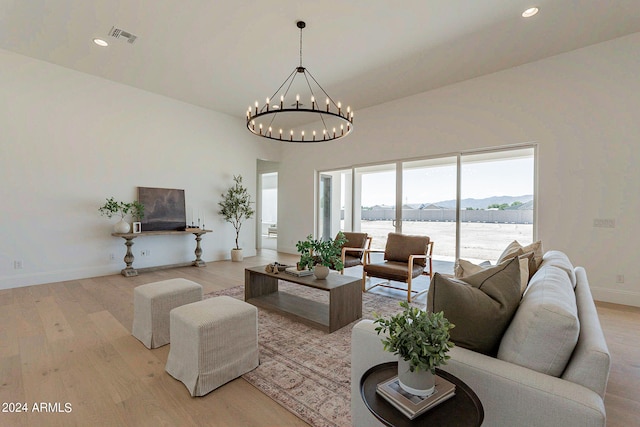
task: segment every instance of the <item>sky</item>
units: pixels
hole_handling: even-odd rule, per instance
[[[533,194],[534,170],[533,158],[496,161],[463,164],[461,181],[462,187],[462,198],[474,198],[479,199],[494,196],[516,196]],[[403,202],[408,204],[423,203],[433,203],[456,198],[456,169],[455,165],[406,170],[403,175]],[[395,171],[389,171],[364,174],[362,178],[362,206],[368,207],[381,204],[390,205],[395,205]]]

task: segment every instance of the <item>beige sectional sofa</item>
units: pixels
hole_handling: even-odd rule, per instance
[[[545,253],[535,273],[531,278],[511,320],[500,339],[497,353],[489,355],[457,346],[450,351],[451,359],[442,369],[460,378],[474,390],[484,406],[484,426],[560,426],[567,427],[606,426],[604,398],[610,367],[610,357],[590,290],[585,270],[581,267],[574,268],[567,256],[558,250]],[[351,402],[353,426],[381,425],[367,409],[360,395],[359,386],[361,376],[372,366],[384,362],[397,360],[393,354],[385,352],[371,320],[361,320],[352,330]]]

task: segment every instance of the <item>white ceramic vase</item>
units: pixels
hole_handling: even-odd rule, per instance
[[[241,249],[237,249],[233,248],[235,249],[231,249],[231,260],[234,262],[239,262],[243,261],[243,250]]]
[[[431,395],[435,390],[435,376],[429,371],[419,371],[410,372],[410,362],[403,359],[399,355],[398,360],[398,373],[399,383],[402,389],[412,394],[423,397]]]
[[[321,280],[326,279],[326,278],[329,274],[330,270],[329,267],[322,265],[316,265],[313,270],[313,273],[316,278]]]
[[[130,224],[124,220],[124,218],[121,219],[121,220],[114,225],[114,231],[117,233],[128,233],[130,230]]]

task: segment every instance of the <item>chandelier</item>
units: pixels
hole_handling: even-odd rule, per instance
[[[249,106],[246,115],[247,128],[256,135],[269,139],[299,143],[330,141],[347,136],[353,129],[353,111],[348,105],[345,110],[340,102],[335,102],[327,93],[302,63],[302,31],[306,26],[305,21],[298,21],[297,26],[300,30],[300,63],[285,80],[271,97],[267,98],[262,106],[257,100],[253,106]]]

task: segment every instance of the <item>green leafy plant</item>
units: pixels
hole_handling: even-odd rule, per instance
[[[230,223],[234,226],[236,233],[235,243],[236,249],[240,249],[238,241],[241,228],[244,220],[251,218],[255,212],[251,207],[252,201],[247,189],[242,184],[242,176],[238,175],[233,177],[235,184],[228,189],[226,193],[221,195],[222,199],[218,204],[220,209],[219,213],[225,221]]]
[[[116,201],[113,196],[106,199],[105,204],[98,209],[101,215],[111,218],[114,216],[119,215],[123,219],[130,214],[138,220],[144,218],[144,205],[136,201],[128,203]]]
[[[336,270],[342,270],[344,266],[341,259],[341,251],[346,239],[345,235],[340,231],[335,239],[322,240],[314,239],[312,235],[308,235],[305,241],[297,241],[296,246],[297,251],[302,255],[298,264],[300,269],[306,268],[311,269],[316,265],[320,264]]]
[[[435,375],[435,368],[445,364],[450,357],[447,353],[454,345],[450,340],[450,330],[455,326],[446,319],[443,312],[430,313],[409,305],[405,300],[399,304],[405,310],[388,318],[384,318],[376,315],[374,323],[378,324],[375,329],[378,334],[388,332],[388,337],[381,340],[385,350],[398,355],[410,363],[410,371],[429,371]]]

